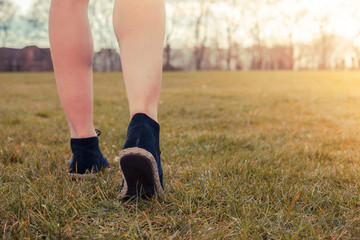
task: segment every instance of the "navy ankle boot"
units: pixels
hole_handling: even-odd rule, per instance
[[[69,168],[68,174],[72,177],[78,178],[82,178],[87,177],[87,173],[95,173],[99,172],[103,168],[110,167],[110,165],[106,158],[103,156],[99,146],[98,136],[94,137],[75,139],[71,139],[71,148],[73,155]]]
[[[163,179],[163,173],[160,156],[161,153],[159,145],[159,135],[160,127],[158,123],[143,113],[137,113],[132,118],[128,127],[127,137],[123,149],[120,154],[120,167],[122,171],[124,179],[120,192],[121,197],[130,197],[137,196],[147,198],[151,197],[156,194],[160,196],[164,194]]]

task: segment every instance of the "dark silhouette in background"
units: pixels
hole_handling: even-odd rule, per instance
[[[52,71],[53,69],[50,52],[50,48],[39,48],[35,46],[28,46],[22,49],[6,48],[0,48],[0,71],[14,72],[17,71],[28,71],[32,72],[43,71]]]
[[[22,49],[8,48],[0,48],[0,72],[32,72],[53,71],[53,67],[51,59],[50,48],[39,48],[36,46],[28,46]],[[102,72],[117,71],[121,71],[121,63],[119,54],[113,49],[102,49],[94,54],[94,58],[93,67],[94,71]]]

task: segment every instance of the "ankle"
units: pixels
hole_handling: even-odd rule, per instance
[[[130,121],[134,116],[135,114],[140,113],[146,114],[146,115],[158,123],[157,112],[158,111],[148,111],[144,110],[142,111],[134,111],[130,112]]]
[[[96,137],[97,135],[95,131],[95,129],[89,130],[80,130],[76,131],[75,129],[70,129],[71,138],[74,139],[78,139],[87,138]]]

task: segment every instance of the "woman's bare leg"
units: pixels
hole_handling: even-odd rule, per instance
[[[93,45],[91,33],[87,15],[87,11],[89,0],[52,0],[49,22],[49,34],[52,57],[58,90],[61,102],[67,118],[72,138],[86,138],[96,136],[93,124],[93,92],[92,73]]]
[[[126,140],[123,149],[120,153],[120,158],[119,163],[124,177],[124,181],[120,191],[120,196],[129,197],[136,195],[152,197],[156,191],[158,195],[163,195],[163,174],[160,157],[159,136],[160,125],[157,122],[157,116],[161,85],[162,75],[162,67],[163,45],[165,26],[165,9],[163,0],[115,0],[113,19],[115,32],[119,43],[125,84],[129,104],[131,120],[129,124]]]
[[[119,43],[125,84],[130,110],[130,117],[137,113],[145,113],[157,122],[157,116],[161,85],[162,71],[163,44],[165,28],[165,8],[163,0],[115,0],[113,17],[114,29]]]

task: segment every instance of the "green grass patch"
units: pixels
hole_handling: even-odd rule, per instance
[[[94,75],[94,99],[95,126],[103,131],[100,141],[103,152],[113,165],[112,169],[86,181],[73,181],[65,176],[71,156],[67,124],[57,94],[53,73],[41,73],[0,74],[0,233],[4,239],[55,239],[91,238],[98,239],[315,239],[360,239],[360,72],[216,72],[182,73],[164,73],[163,89],[160,104],[161,144],[166,193],[165,197],[149,201],[123,202],[119,200],[119,189],[122,180],[118,164],[114,160],[124,143],[129,116],[125,91],[121,73],[98,73]]]

